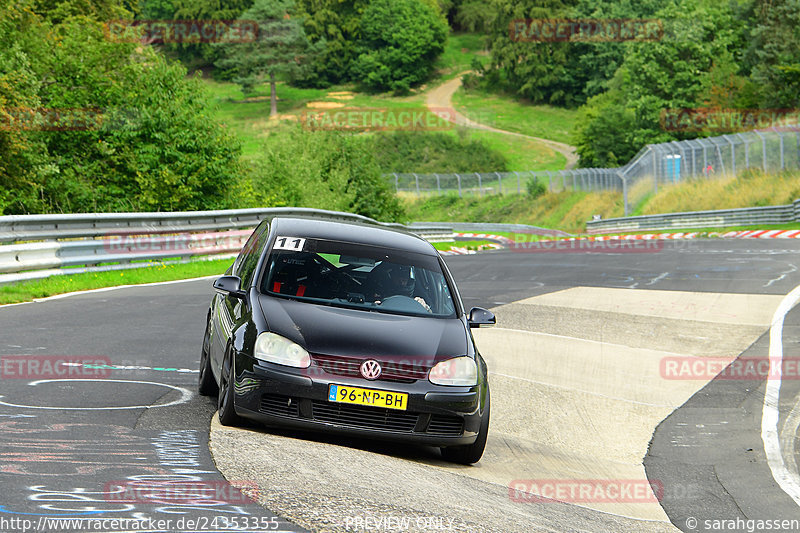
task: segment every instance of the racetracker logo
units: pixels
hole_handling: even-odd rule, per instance
[[[730,358],[714,357],[671,356],[660,359],[660,374],[663,379],[670,380],[698,380],[707,381],[712,379],[727,380],[795,380],[800,379],[800,358],[741,357],[732,361]]]
[[[656,19],[516,19],[509,22],[509,34],[512,41],[517,42],[616,42],[639,41],[649,42],[660,41],[664,35],[664,29],[661,21]]]
[[[240,251],[253,230],[237,230],[231,231],[200,233],[190,233],[186,232],[169,234],[143,235],[132,232],[114,232],[106,234],[103,241],[103,248],[106,253],[112,255],[143,255],[143,257],[179,255],[210,255],[228,252],[232,253]]]
[[[736,132],[774,128],[786,131],[796,131],[800,118],[800,109],[733,109],[711,108],[684,108],[680,109],[665,109],[661,111],[660,124],[663,130],[681,132]]]
[[[424,131],[454,129],[457,115],[453,108],[422,108],[385,109],[377,108],[344,108],[306,111],[301,117],[301,122],[304,128],[310,130],[332,130],[356,132],[369,131]]]
[[[596,479],[528,479],[526,480],[514,480],[507,486],[510,500],[517,503],[553,503],[557,502],[576,503],[658,503],[664,496],[664,484],[657,480],[613,479],[608,480]]]
[[[260,493],[258,485],[252,481],[155,481],[145,480],[139,481],[122,480],[107,482],[104,487],[105,501],[119,503],[138,503],[168,505],[202,505],[207,506],[211,504],[248,504],[258,498]]]
[[[508,247],[512,252],[523,253],[658,253],[665,249],[665,241],[653,239],[648,240],[642,239],[629,239],[619,238],[597,239],[593,238],[581,239],[546,240],[527,240],[525,235],[515,235],[515,241]]]
[[[105,23],[105,34],[108,41],[149,44],[182,43],[236,43],[251,42],[255,40],[259,33],[258,22],[246,20],[116,20]]]
[[[64,378],[103,379],[110,377],[109,357],[104,356],[19,355],[5,355],[0,358],[0,364],[2,379],[60,379]]]
[[[104,109],[96,107],[76,108],[67,108],[27,107],[0,107],[0,131],[78,131],[119,129],[123,127],[133,128],[137,126],[137,115],[133,111],[121,109]]]

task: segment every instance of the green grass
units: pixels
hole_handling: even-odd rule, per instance
[[[417,221],[454,221],[520,223],[563,230],[572,233],[584,233],[587,221],[597,214],[604,219],[624,216],[623,198],[620,192],[594,192],[566,191],[555,193],[547,193],[535,199],[517,194],[458,197],[454,194],[417,198],[407,194],[403,198],[410,219]],[[660,187],[657,194],[646,188],[653,186],[643,181],[632,187],[631,194],[641,199],[636,202],[636,214],[668,213],[788,204],[800,197],[800,172],[786,172],[781,174],[765,175],[758,172],[743,173],[736,179],[726,178],[711,180],[689,180],[683,183]],[[702,228],[669,230],[676,232],[714,232],[755,229],[799,229],[800,223],[747,226],[728,228]],[[638,230],[630,233],[662,232],[665,230]]]
[[[490,148],[496,150],[504,155],[508,161],[508,171],[523,171],[560,170],[566,167],[566,158],[561,154],[541,143],[520,137],[487,131],[475,130],[470,130],[471,137],[485,141]],[[489,172],[494,169],[485,169]]]
[[[492,241],[482,240],[471,240],[467,241],[461,241],[443,242],[431,243],[438,251],[448,251],[454,248],[466,248],[472,250],[479,250],[486,246],[493,244]]]
[[[466,197],[460,198],[453,194],[417,199],[405,199],[405,206],[411,220],[418,221],[457,221],[518,223],[563,230],[572,233],[582,232],[585,227],[585,221],[591,218],[592,214],[602,214],[604,218],[621,215],[621,194],[610,193],[592,194],[581,192],[546,193],[535,199],[523,194],[497,195]]]
[[[282,121],[269,119],[269,88],[262,88],[256,94],[262,101],[245,101],[240,89],[235,84],[204,80],[216,100],[218,107],[218,118],[232,130],[241,139],[245,157],[250,158],[258,156],[264,138],[273,133],[280,135]],[[419,95],[398,98],[387,94],[370,95],[354,93],[352,99],[342,100],[327,96],[328,93],[349,90],[345,87],[335,87],[328,90],[298,89],[279,83],[279,112],[284,120],[294,117],[295,121],[310,109],[306,106],[310,102],[341,102],[348,108],[422,109],[424,99]],[[564,168],[566,161],[562,155],[546,146],[524,138],[485,131],[469,130],[469,137],[486,141],[489,147],[503,154],[507,158],[510,171],[543,170],[558,170]],[[455,126],[445,131],[452,135],[458,135]],[[484,169],[489,172],[495,169]]]
[[[436,83],[449,80],[461,73],[471,70],[473,58],[477,57],[482,64],[487,64],[490,58],[485,45],[485,38],[482,34],[459,33],[449,35],[444,53],[439,57],[435,65],[438,76]]]
[[[461,87],[453,96],[454,106],[463,114],[474,117],[483,117],[488,125],[500,129],[552,140],[569,144],[571,132],[575,123],[578,111],[542,105],[530,105],[507,96],[503,96],[481,90],[467,91]]]
[[[95,272],[68,274],[4,285],[0,285],[0,304],[17,303],[64,293],[116,286],[141,284],[194,278],[215,275],[222,275],[232,262],[232,258],[219,260],[197,261],[180,264],[158,264],[154,266],[117,271]]]

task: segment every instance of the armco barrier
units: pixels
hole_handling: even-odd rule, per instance
[[[776,206],[730,209],[625,217],[587,221],[587,233],[594,234],[598,233],[621,232],[644,230],[665,230],[685,228],[709,228],[794,223],[800,220],[800,200],[795,200],[792,204]]]
[[[237,254],[253,229],[264,218],[277,215],[289,215],[388,227],[405,228],[399,224],[381,223],[369,218],[348,213],[302,208],[271,208],[217,211],[162,213],[126,213],[0,216],[0,242],[13,244],[0,244],[0,284],[27,279],[34,279],[54,275],[90,271],[125,269],[148,265],[147,260],[184,260],[195,257],[225,257]],[[453,229],[440,225],[418,224],[408,230],[432,242],[453,240]],[[79,269],[61,268],[83,266]]]

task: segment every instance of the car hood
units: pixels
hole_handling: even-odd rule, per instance
[[[260,295],[259,302],[270,330],[299,344],[312,353],[358,357],[431,357],[438,359],[467,354],[467,333],[463,322],[457,318],[447,319],[406,316],[319,305],[293,300]]]

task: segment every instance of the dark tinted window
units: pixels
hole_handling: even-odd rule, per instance
[[[269,226],[266,222],[262,222],[256,229],[250,237],[242,249],[234,265],[234,274],[238,276],[242,281],[241,286],[246,289],[251,285],[261,252],[263,249],[268,237],[268,230]]]
[[[355,308],[378,312],[451,318],[455,316],[454,300],[437,257],[392,249],[342,242],[279,236],[266,265],[261,292],[326,305]]]

